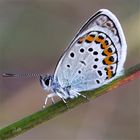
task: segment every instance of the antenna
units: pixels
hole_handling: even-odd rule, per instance
[[[39,77],[43,74],[30,73],[17,74],[11,73],[4,73],[3,72],[2,77],[7,77],[8,78],[12,77],[19,78],[28,78],[35,77]]]

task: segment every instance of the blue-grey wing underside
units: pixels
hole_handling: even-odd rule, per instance
[[[107,83],[115,77],[120,74],[123,69],[123,65],[126,57],[126,44],[122,29],[119,22],[115,16],[109,11],[104,9],[99,11],[94,15],[94,16],[90,18],[77,34],[61,58],[56,68],[54,75],[54,81],[57,81],[63,87],[71,86],[71,90],[72,89],[79,92],[82,91],[94,89],[106,83]]]

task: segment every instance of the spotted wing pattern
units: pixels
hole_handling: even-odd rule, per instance
[[[121,74],[126,55],[126,44],[124,36],[120,25],[117,19],[110,11],[104,9],[99,11],[92,17],[87,22],[81,29],[71,43],[62,56],[56,68],[54,75],[54,80],[56,81],[57,80],[62,87],[66,87],[69,86],[74,90],[80,92],[78,91],[90,90],[98,87],[109,82],[117,76]]]

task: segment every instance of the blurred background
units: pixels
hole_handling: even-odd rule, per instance
[[[59,58],[77,31],[91,15],[101,8],[105,8],[110,10],[117,16],[121,23],[124,31],[128,46],[128,53],[125,65],[126,69],[138,63],[140,59],[140,0],[103,0],[42,0],[0,0],[0,73],[6,72],[15,73],[52,73],[56,65]],[[140,139],[140,87],[139,89],[140,80],[133,81],[90,102],[79,106],[68,112],[56,117],[48,122],[40,125],[13,139],[15,140],[47,140],[45,139],[52,140],[136,140]],[[37,111],[41,109],[47,94],[43,90],[40,85],[38,79],[14,79],[0,77],[0,128],[1,128]]]

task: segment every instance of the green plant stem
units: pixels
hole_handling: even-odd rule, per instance
[[[88,100],[86,100],[82,97],[79,97],[72,100],[68,100],[68,103],[69,109],[66,106],[62,101],[60,101],[53,105],[48,106],[46,109],[43,109],[39,111],[16,122],[4,128],[0,129],[0,140],[3,140],[11,138],[20,134],[36,126],[41,123],[49,120],[57,116],[58,115],[67,111],[83,103],[88,102]],[[128,82],[137,78],[140,77],[140,64],[138,64],[125,71],[124,75],[121,76],[114,80],[110,83],[103,86],[97,89],[92,91],[87,91],[81,93],[85,95],[89,98],[87,99],[94,99],[99,96],[104,94],[107,93],[115,88],[116,88],[127,83]]]

